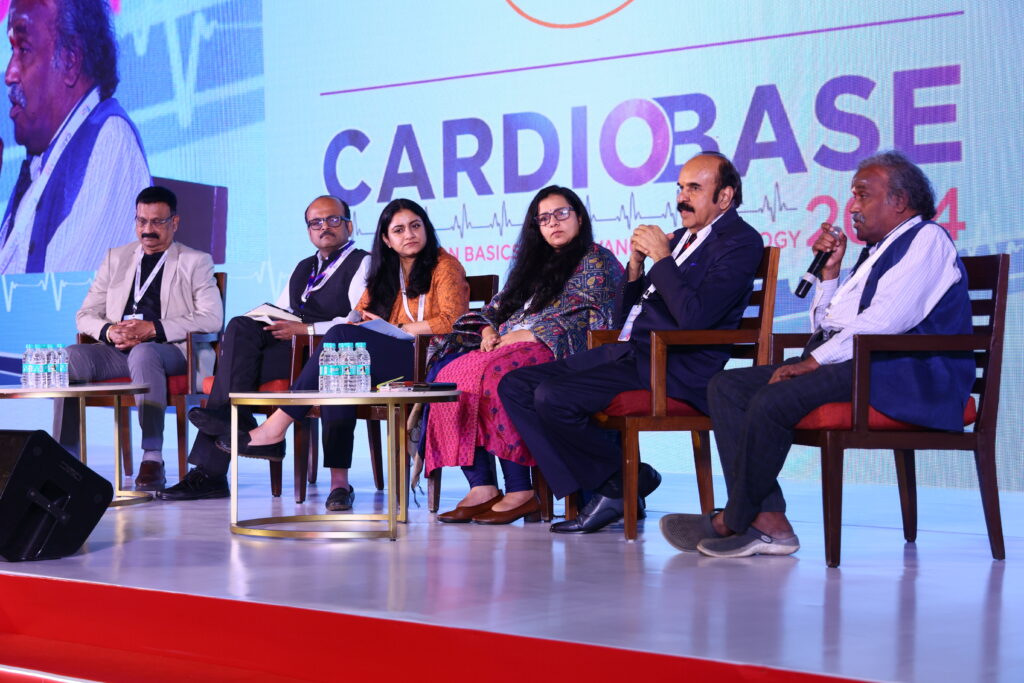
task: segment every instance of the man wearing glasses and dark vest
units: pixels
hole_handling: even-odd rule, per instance
[[[290,375],[292,339],[295,335],[324,334],[334,325],[361,319],[354,309],[365,289],[370,256],[353,245],[349,206],[334,196],[320,196],[307,207],[304,218],[309,238],[318,251],[298,263],[276,305],[301,318],[301,322],[278,320],[268,324],[247,316],[235,317],[229,322],[224,337],[214,382],[205,408],[195,408],[189,412],[189,419],[200,431],[189,454],[189,462],[195,466],[182,481],[159,494],[164,500],[192,500],[229,496],[226,474],[230,457],[216,448],[216,438],[230,434],[229,392],[257,391],[259,385],[275,379],[287,379]],[[239,427],[247,432],[257,426],[251,410],[239,406]],[[323,436],[325,450],[333,436],[326,429]]]
[[[93,382],[128,376],[134,384],[148,385],[150,391],[137,397],[144,455],[135,484],[138,490],[157,490],[163,486],[164,470],[162,454],[164,419],[167,402],[167,376],[186,374],[186,339],[189,332],[210,333],[220,331],[223,321],[223,305],[213,276],[213,260],[209,254],[173,242],[179,223],[176,195],[165,187],[147,187],[136,197],[136,232],[138,241],[109,250],[76,316],[77,330],[103,343],[77,344],[68,347],[70,382]],[[54,399],[54,435],[67,449],[78,452],[78,399]],[[212,371],[214,353],[208,343],[198,345],[198,371]]]

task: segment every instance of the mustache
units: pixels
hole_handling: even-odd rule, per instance
[[[139,236],[142,238],[148,238],[159,239],[160,235],[158,233],[150,232],[145,232],[147,233],[143,233]]]
[[[20,84],[15,84],[11,86],[9,93],[9,99],[11,103],[20,106],[24,108],[26,105],[26,101],[23,89]]]
[[[851,217],[853,222],[863,222],[864,219],[862,214],[860,213],[853,213]]]
[[[676,207],[678,212],[686,211],[690,212],[694,212],[693,208],[688,202],[682,201],[678,201]]]

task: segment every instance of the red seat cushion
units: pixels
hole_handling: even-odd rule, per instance
[[[290,388],[290,382],[286,379],[276,379],[264,383],[259,386],[258,391],[272,393],[287,392]],[[214,379],[213,375],[204,378],[202,385],[202,392],[205,394],[211,394]]]
[[[168,391],[169,395],[183,395],[188,394],[188,378],[185,374],[172,376],[168,378]],[[131,384],[131,377],[121,377],[101,381],[100,383],[123,384]]]
[[[651,392],[647,390],[632,390],[618,394],[603,412],[610,416],[643,416],[651,414]],[[691,417],[704,416],[701,412],[686,402],[668,397],[667,402],[667,416]]]
[[[816,409],[807,415],[796,425],[795,429],[806,430],[848,430],[852,428],[852,415],[851,402],[836,402],[826,404]],[[931,431],[926,428],[896,420],[877,411],[873,407],[869,407],[868,428],[872,430],[885,431]],[[975,399],[971,396],[964,410],[964,426],[970,425],[976,420],[977,414]]]

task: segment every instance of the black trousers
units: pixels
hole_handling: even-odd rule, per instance
[[[413,344],[407,340],[402,340],[365,329],[357,325],[342,324],[332,327],[324,337],[324,343],[365,342],[371,357],[371,383],[375,384],[401,376],[411,381],[413,370]],[[323,426],[324,466],[347,469],[351,467],[356,419],[356,406],[325,406],[320,409]],[[319,356],[322,349],[322,344],[317,347],[292,386],[293,390],[317,390],[319,383]],[[307,406],[286,406],[281,409],[295,419],[303,419],[311,408]]]
[[[774,384],[767,383],[779,364],[723,371],[712,378],[707,391],[715,437],[727,485],[728,495],[724,521],[729,528],[740,533],[746,530],[760,512],[786,512],[786,503],[777,479],[793,442],[793,428],[807,414],[826,403],[851,401],[852,392],[852,361],[825,365],[810,373]],[[798,362],[795,358],[785,363]]]
[[[256,391],[262,383],[277,379],[287,379],[290,374],[292,344],[290,340],[277,340],[265,328],[265,324],[243,315],[230,320],[225,331],[212,387],[207,403],[208,409],[221,411],[226,419],[229,414],[229,394],[233,392]],[[224,474],[228,469],[230,458],[214,446],[216,438],[199,432],[194,442],[187,461],[200,467],[212,474]],[[257,425],[249,406],[239,406],[239,428],[248,431]]]
[[[591,416],[607,407],[616,395],[624,391],[646,388],[639,376],[634,350],[629,345],[606,345],[557,361],[514,370],[501,379],[498,391],[506,410],[555,495],[561,497],[578,490],[593,490],[622,469],[622,454],[617,434],[601,429],[592,423]]]

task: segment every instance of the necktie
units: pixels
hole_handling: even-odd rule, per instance
[[[690,234],[683,246],[682,251],[684,251],[695,241],[697,237],[697,233],[690,233]]]
[[[27,157],[22,163],[20,171],[11,199],[9,218],[6,230],[0,242],[0,246],[6,243],[9,236],[12,232],[16,215],[20,202],[31,183],[30,166],[30,162]]]

